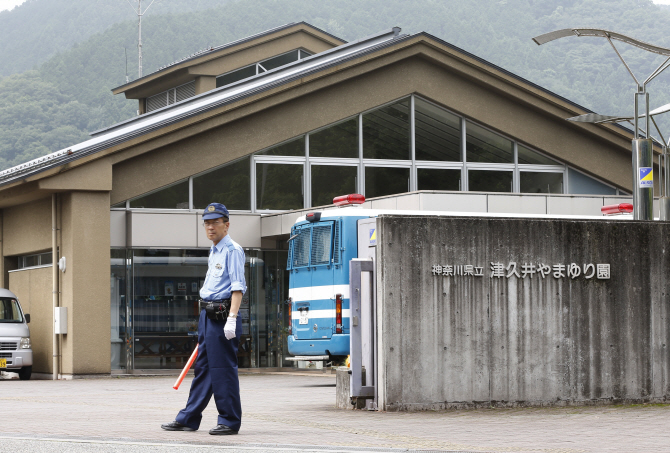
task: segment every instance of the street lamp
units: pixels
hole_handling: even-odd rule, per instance
[[[634,98],[634,114],[631,118],[609,116],[593,114],[581,115],[585,119],[578,120],[574,117],[570,120],[595,123],[618,122],[632,120],[634,128],[634,137],[632,141],[633,193],[634,220],[653,220],[653,144],[650,133],[650,124],[653,120],[649,107],[649,95],[645,89],[648,84],[670,66],[670,49],[665,48],[646,43],[615,32],[599,29],[572,28],[554,31],[532,38],[539,45],[558,39],[571,36],[581,36],[599,37],[606,38],[635,82],[637,87]],[[646,51],[668,57],[643,82],[639,81],[612,41],[617,40],[634,46]],[[639,118],[645,117],[644,139],[640,138]],[[667,195],[667,181],[661,181],[661,193]],[[639,98],[643,96],[644,108],[644,114],[640,114]],[[668,215],[668,210],[661,207],[662,217],[664,212]],[[668,145],[664,143],[664,156]],[[662,177],[665,173],[662,169],[661,173]]]
[[[658,143],[662,148],[662,152],[659,157],[660,181],[660,191],[659,204],[660,208],[659,219],[666,221],[670,220],[670,156],[668,149],[670,146],[670,138],[666,141],[655,120],[654,116],[662,114],[670,111],[670,103],[649,112],[649,117],[662,141],[657,140],[652,136],[649,137]],[[593,123],[594,124],[601,124],[627,122],[634,125],[633,117],[612,116],[590,113],[566,119],[569,121]]]

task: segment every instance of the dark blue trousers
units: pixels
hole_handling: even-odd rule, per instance
[[[186,407],[177,414],[176,421],[194,429],[198,429],[202,419],[202,414],[213,394],[218,413],[218,424],[223,424],[234,430],[239,430],[242,417],[239,386],[237,360],[238,346],[242,331],[242,325],[241,318],[237,317],[236,337],[227,341],[223,330],[225,323],[209,320],[202,309],[200,314],[198,332],[198,355],[194,365],[194,378],[192,382]]]

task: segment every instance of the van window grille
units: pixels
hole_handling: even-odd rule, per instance
[[[340,235],[340,222],[339,220],[335,222],[335,229],[333,243],[333,263],[340,263],[340,240],[341,242]]]
[[[330,264],[331,246],[331,232],[332,230],[331,225],[315,225],[313,228],[311,254],[311,265],[313,266],[326,264]]]
[[[303,228],[297,231],[297,237],[293,241],[293,251],[292,256],[293,262],[292,268],[301,267],[306,267],[309,263],[309,258],[310,238],[311,228]]]

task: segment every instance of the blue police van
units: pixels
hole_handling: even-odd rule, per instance
[[[334,360],[342,359],[349,354],[350,313],[349,296],[349,260],[358,257],[356,221],[370,217],[370,212],[357,207],[365,201],[363,195],[354,194],[335,198],[334,203],[342,207],[336,210],[309,213],[296,221],[291,231],[287,267],[289,274],[289,325],[288,348],[290,354],[297,356],[327,356]]]

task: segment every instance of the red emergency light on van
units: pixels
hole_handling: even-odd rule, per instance
[[[365,197],[361,194],[350,194],[348,195],[338,196],[333,199],[333,203],[337,206],[359,205],[365,203]]]
[[[619,203],[621,204],[603,206],[600,211],[605,215],[629,214],[633,212],[633,205],[629,203]]]

